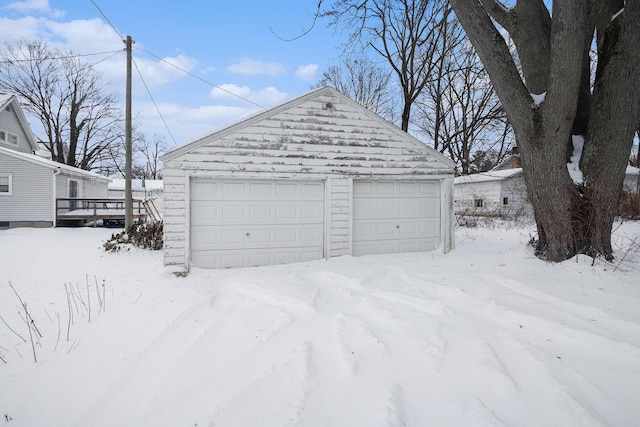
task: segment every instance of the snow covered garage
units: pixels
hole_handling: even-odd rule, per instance
[[[164,264],[185,267],[221,268],[268,265],[313,260],[351,254],[356,255],[453,249],[453,162],[332,88],[325,87],[313,91],[173,150],[163,156],[165,201],[164,220]]]

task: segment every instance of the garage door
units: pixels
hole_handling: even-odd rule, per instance
[[[357,255],[428,251],[438,248],[440,240],[440,210],[439,183],[427,181],[371,181],[361,182],[355,181],[353,187],[353,254]]]
[[[191,190],[191,262],[195,267],[217,268],[258,266],[314,260],[323,258],[324,214],[324,182],[316,182],[277,180],[225,180],[193,179]]]

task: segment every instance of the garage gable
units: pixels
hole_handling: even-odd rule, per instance
[[[334,89],[325,87],[253,116],[224,129],[169,152],[162,158],[166,165],[176,161],[185,169],[212,169],[228,172],[269,172],[274,171],[288,173],[334,173],[350,175],[380,173],[387,175],[426,175],[451,174],[454,165],[449,159]]]

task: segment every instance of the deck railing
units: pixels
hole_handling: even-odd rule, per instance
[[[56,201],[56,222],[72,220],[76,221],[83,220],[86,222],[102,220],[124,221],[125,217],[125,199],[89,198],[58,198]],[[133,199],[133,211],[132,215],[133,219],[146,218],[148,214],[146,209],[144,200]]]

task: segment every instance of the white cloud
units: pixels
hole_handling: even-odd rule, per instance
[[[59,17],[64,15],[63,11],[56,10],[51,8],[48,0],[28,0],[24,1],[19,1],[13,2],[3,7],[3,9],[15,10],[22,13],[35,12],[45,13],[54,16]]]
[[[191,73],[197,64],[197,59],[184,55],[180,55],[173,57],[166,57],[161,60],[152,60],[142,57],[136,57],[134,48],[134,59],[137,69],[133,71],[137,74],[137,70],[139,70],[145,82],[149,86],[159,86],[182,78],[187,76],[186,71]]]
[[[295,77],[300,80],[307,81],[314,79],[316,73],[318,68],[318,64],[309,64],[307,65],[303,65],[298,68],[295,74]]]
[[[44,33],[39,19],[34,17],[26,17],[14,20],[0,17],[0,40],[25,39],[34,39],[43,38]]]
[[[278,91],[275,87],[270,86],[257,91],[253,91],[247,86],[238,86],[234,84],[223,84],[211,90],[210,95],[211,98],[218,101],[237,101],[242,102],[242,98],[247,99],[252,102],[260,105],[264,107],[267,107],[280,102],[288,97],[287,93]]]
[[[205,105],[197,107],[189,107],[173,103],[160,103],[158,106],[178,146],[214,132],[243,118],[260,109],[250,104],[240,106],[216,105]],[[173,146],[174,142],[168,134],[164,123],[158,114],[155,106],[149,102],[136,103],[136,110],[138,114],[142,132],[149,135],[154,134],[164,136],[168,145]]]
[[[48,20],[41,20],[40,24],[43,30],[49,34],[48,39],[60,47],[79,53],[87,53],[123,50],[125,45],[116,32],[108,24],[97,18],[86,20],[76,20],[64,22],[60,22]]]
[[[276,62],[263,62],[258,60],[248,59],[243,59],[227,67],[227,71],[233,74],[253,75],[264,74],[271,76],[275,76],[283,74],[285,70],[284,66]]]
[[[76,20],[64,22],[59,22],[43,18],[27,17],[15,20],[0,18],[0,39],[8,40],[21,38],[28,39],[45,39],[52,47],[67,51],[72,51],[79,54],[91,54],[101,52],[112,52],[112,54],[86,56],[82,59],[90,64],[96,64],[95,68],[102,74],[105,80],[123,86],[125,61],[124,43],[111,26],[97,18],[86,20]],[[192,72],[197,64],[196,59],[183,54],[165,57],[161,60],[145,55],[142,44],[134,44],[133,49],[134,60],[147,84],[152,87],[162,85],[185,77],[187,75],[179,69]],[[134,77],[138,73],[134,68]]]

